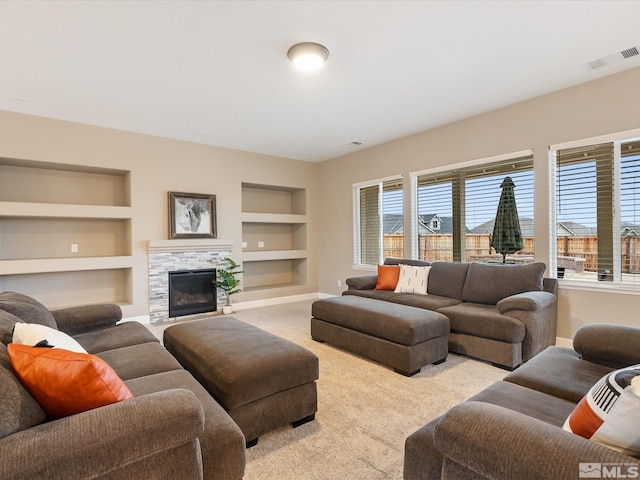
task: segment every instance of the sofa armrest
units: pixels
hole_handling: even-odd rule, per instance
[[[377,281],[377,274],[373,275],[367,275],[363,276],[353,277],[346,279],[346,283],[350,290],[372,290],[375,288]]]
[[[544,308],[557,302],[557,297],[550,293],[542,291],[531,291],[510,296],[503,299],[497,303],[497,307],[501,314],[511,310],[522,310],[534,312],[544,309]]]
[[[464,402],[447,412],[433,430],[435,446],[444,457],[442,478],[489,478],[495,480],[536,480],[540,479],[573,480],[579,477],[580,463],[622,463],[640,465],[640,460],[623,454],[526,415],[496,405],[479,402]],[[467,476],[461,475],[461,470],[468,472]],[[446,475],[450,469],[452,475]]]
[[[51,311],[58,326],[58,329],[70,335],[74,335],[115,326],[116,322],[122,319],[122,312],[119,306],[115,304],[102,303],[104,304],[97,304],[63,308]]]
[[[576,333],[573,340],[574,349],[585,360],[614,368],[621,368],[640,363],[640,328],[622,325],[602,324],[589,324],[581,327]]]
[[[46,423],[21,431],[0,440],[0,479],[24,480],[43,479],[70,479],[79,480],[107,476],[115,478],[121,469],[126,473],[126,469],[137,462],[143,462],[158,454],[163,456],[176,447],[185,447],[195,466],[201,470],[199,443],[197,439],[204,431],[204,413],[200,403],[191,391],[180,389],[174,389],[138,397]],[[153,458],[147,467],[153,467]],[[183,448],[179,454],[186,455]]]

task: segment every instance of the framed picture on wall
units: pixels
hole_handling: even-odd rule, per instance
[[[170,239],[199,238],[217,238],[216,221],[216,195],[169,192],[170,234]]]

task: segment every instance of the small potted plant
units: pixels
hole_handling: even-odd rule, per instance
[[[222,309],[223,314],[228,314],[233,312],[233,308],[231,302],[231,296],[242,291],[239,287],[240,280],[235,276],[244,272],[240,270],[241,265],[237,264],[234,260],[229,257],[225,257],[223,260],[227,263],[227,268],[216,268],[216,280],[212,282],[215,287],[222,290],[224,292],[225,304]]]

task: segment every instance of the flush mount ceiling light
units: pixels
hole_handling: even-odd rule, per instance
[[[287,53],[288,58],[292,61],[295,67],[304,71],[312,71],[320,69],[328,58],[329,52],[327,48],[320,44],[312,42],[303,42],[292,46]]]

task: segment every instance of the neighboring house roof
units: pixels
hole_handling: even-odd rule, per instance
[[[521,217],[519,218],[521,233],[523,237],[534,237],[534,222],[532,218],[526,217]],[[495,219],[492,219],[471,229],[470,233],[475,234],[493,234]]]
[[[453,218],[434,214],[422,214],[418,216],[418,234],[451,234],[453,231]],[[557,223],[557,236],[597,236],[597,227],[590,227],[571,221],[566,221]],[[385,214],[383,218],[383,230],[384,234],[403,234],[403,214]],[[521,232],[523,237],[534,237],[534,219],[527,217],[521,217],[520,222]],[[468,234],[492,234],[494,225],[495,219],[492,219],[472,229],[466,229]],[[625,237],[630,236],[640,236],[640,225],[634,224],[624,221],[621,225],[621,236]],[[440,229],[436,230],[431,227],[433,219],[439,222]]]
[[[384,214],[383,219],[383,234],[402,234],[403,230],[403,214]]]
[[[597,235],[597,227],[590,227],[571,221],[566,221],[564,222],[559,222],[557,225],[557,236],[592,236]]]

